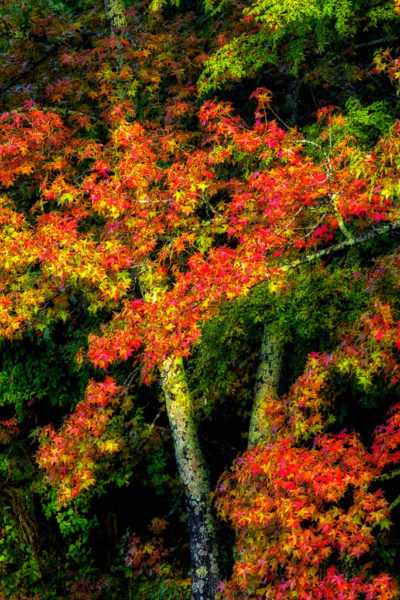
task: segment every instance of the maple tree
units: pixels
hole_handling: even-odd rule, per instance
[[[262,86],[247,95],[256,107],[254,118],[241,116],[231,102],[215,99],[199,101],[195,81],[220,75],[213,51],[225,43],[224,34],[219,40],[188,11],[177,9],[164,28],[161,13],[150,13],[146,4],[133,5],[126,13],[121,3],[106,0],[104,12],[100,6],[72,22],[65,12],[61,20],[31,7],[28,44],[11,14],[10,23],[19,35],[11,39],[2,70],[6,107],[0,116],[0,228],[0,333],[14,345],[29,333],[43,338],[55,322],[68,324],[76,303],[96,319],[88,334],[88,347],[80,350],[77,361],[97,367],[84,393],[57,429],[51,423],[41,430],[37,462],[46,473],[60,508],[96,486],[102,461],[126,451],[127,442],[120,430],[112,428],[128,388],[118,383],[113,370],[126,360],[135,363],[141,384],[158,381],[164,396],[180,477],[186,494],[192,566],[192,599],[214,598],[218,585],[224,597],[283,597],[292,596],[333,598],[339,582],[345,597],[395,598],[397,588],[391,577],[357,561],[373,549],[375,526],[388,526],[389,507],[381,492],[367,489],[397,457],[397,408],[376,436],[371,451],[354,433],[331,433],[328,413],[333,403],[320,393],[335,370],[368,386],[375,376],[384,375],[397,383],[395,302],[372,295],[362,316],[342,333],[342,345],[331,355],[312,355],[305,372],[282,399],[278,392],[285,355],[285,333],[266,320],[259,355],[247,451],[218,488],[218,509],[223,516],[234,515],[238,553],[230,583],[221,584],[217,539],[210,497],[211,489],[198,429],[198,409],[186,371],[205,324],[214,321],[227,302],[248,296],[266,286],[275,300],[292,296],[292,274],[305,266],[395,235],[400,225],[398,202],[399,121],[383,115],[384,104],[363,110],[352,104],[345,110],[325,104],[305,130],[276,121],[273,94]],[[278,45],[295,30],[304,45],[305,35],[317,22],[316,39],[335,21],[340,35],[347,35],[350,19],[360,8],[311,5],[303,15],[297,3],[283,7],[258,2],[243,21],[239,6],[227,25],[234,37],[255,18],[257,35],[279,25],[274,43]],[[160,545],[151,541],[145,550],[137,538],[127,553],[139,576],[159,560]],[[399,258],[395,252],[365,276],[365,289],[372,285],[390,289]],[[17,422],[13,416],[2,421],[2,437],[7,442],[16,431]],[[397,79],[388,53],[377,58],[377,67]],[[375,126],[374,134],[362,135],[356,119]],[[11,92],[20,81],[28,81],[16,98]],[[26,56],[36,78],[22,67]],[[388,26],[398,18],[391,8]],[[103,378],[98,369],[110,370]]]

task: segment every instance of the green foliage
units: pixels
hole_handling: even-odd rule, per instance
[[[2,367],[0,373],[0,409],[9,415],[11,410],[17,414],[21,434],[15,433],[9,441],[0,445],[0,486],[2,490],[0,504],[0,544],[1,548],[0,559],[2,572],[0,587],[0,595],[5,598],[15,598],[17,591],[22,595],[24,589],[31,592],[43,589],[43,579],[53,569],[57,573],[57,559],[55,555],[50,555],[38,521],[38,502],[42,489],[42,476],[38,474],[34,461],[36,411],[42,402],[53,407],[56,413],[60,406],[67,410],[71,410],[83,390],[87,380],[87,370],[79,372],[73,356],[82,340],[78,336],[60,344],[62,337],[53,331],[54,338],[49,334],[40,338],[29,336],[12,346],[7,342],[2,342],[0,352]],[[48,515],[49,505],[43,496],[40,510]],[[46,598],[55,597],[49,592]],[[52,541],[47,537],[47,544]]]
[[[10,460],[0,460],[2,478],[7,475],[1,486],[0,519],[0,594],[7,598],[12,597],[16,590],[27,587],[32,588],[40,582],[42,577],[39,555],[39,541],[32,504],[20,480],[21,472],[17,470],[18,466],[15,458]],[[26,476],[28,475],[26,465],[22,465]],[[32,478],[32,469],[30,474]]]
[[[190,597],[190,582],[187,581],[179,582],[176,577],[168,578],[161,577],[156,580],[152,578],[133,586],[132,587],[133,598],[139,598],[145,600],[156,600],[160,599],[171,600],[188,600]]]
[[[247,297],[225,305],[216,318],[210,321],[204,326],[201,341],[196,351],[192,365],[191,386],[197,393],[206,408],[221,396],[234,390],[236,394],[242,394],[246,397],[253,392],[247,388],[246,371],[257,359],[259,345],[261,341],[264,319],[271,302],[271,297],[265,287],[260,286]]]
[[[398,22],[398,16],[394,13],[392,1],[388,1],[378,6],[373,1],[347,0],[343,2],[339,0],[314,0],[307,2],[300,0],[286,0],[282,2],[274,0],[257,0],[243,9],[243,18],[248,20],[252,28],[248,31],[235,35],[208,59],[199,81],[200,93],[206,94],[222,88],[230,80],[239,80],[244,77],[254,76],[264,65],[273,64],[281,69],[288,68],[293,74],[303,73],[310,70],[310,64],[320,61],[329,69],[329,62],[336,59],[330,55],[330,48],[335,44],[337,61],[341,53],[341,65],[342,73],[351,56],[346,58],[345,49],[357,44],[357,35],[372,29],[379,36],[385,35],[390,39]],[[228,12],[232,3],[224,1],[213,5],[216,11]]]
[[[388,102],[383,100],[364,106],[359,99],[351,97],[347,100],[343,111],[336,111],[344,117],[340,123],[332,122],[329,126],[329,136],[326,135],[326,124],[324,119],[305,128],[304,132],[305,138],[314,142],[304,147],[315,160],[324,160],[324,154],[329,155],[336,146],[345,141],[363,152],[374,145],[380,137],[388,133],[398,115],[399,107],[394,107]]]
[[[254,76],[257,72],[262,67],[269,61],[274,63],[277,59],[277,54],[273,49],[271,37],[268,32],[262,30],[250,36],[246,33],[234,38],[211,56],[207,61],[199,80],[199,90],[201,94],[207,94],[222,89],[229,80],[239,81],[241,79]]]
[[[59,404],[69,408],[78,400],[84,389],[87,378],[87,372],[78,373],[78,368],[71,355],[69,361],[66,353],[72,350],[65,347],[61,349],[59,344],[50,339],[40,338],[36,340],[15,342],[11,353],[9,343],[3,343],[0,352],[2,363],[0,374],[0,406],[13,406],[21,419],[26,413],[28,402],[32,407],[35,402],[46,400],[53,405]],[[78,350],[80,346],[76,345],[73,349]]]
[[[253,385],[264,324],[270,324],[270,330],[288,345],[288,357],[285,361],[285,381],[286,385],[300,374],[304,366],[307,354],[312,351],[328,351],[336,345],[339,326],[344,323],[351,323],[364,311],[368,301],[368,294],[359,280],[353,277],[356,261],[352,255],[344,265],[333,265],[326,267],[315,264],[289,276],[287,283],[281,290],[271,291],[265,286],[259,286],[247,296],[225,305],[216,318],[205,325],[201,341],[195,355],[191,383],[200,399],[212,404],[222,395],[234,393],[236,398],[251,399],[253,394]]]
[[[45,502],[43,505],[45,516],[49,519],[55,516],[59,531],[64,541],[65,547],[65,566],[67,570],[74,569],[80,573],[88,571],[93,566],[92,548],[90,542],[94,529],[100,525],[96,515],[92,513],[91,508],[92,494],[83,494],[67,507],[60,507],[57,501],[53,490],[47,490],[42,492],[42,497]]]
[[[244,10],[244,14],[255,18],[258,22],[268,24],[275,38],[279,39],[280,32],[287,32],[293,25],[298,36],[304,38],[315,29],[317,43],[322,46],[329,43],[327,27],[333,25],[334,33],[342,37],[354,35],[357,25],[353,22],[355,10],[359,9],[359,3],[351,0],[342,1],[330,0],[323,2],[319,0],[313,0],[306,2],[302,0],[285,0],[281,2],[274,0],[258,0]]]

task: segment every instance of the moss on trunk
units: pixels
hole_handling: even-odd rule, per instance
[[[264,329],[254,394],[254,401],[251,416],[248,439],[248,447],[253,446],[263,443],[267,443],[271,435],[270,427],[265,415],[266,406],[271,396],[275,397],[278,392],[279,382],[282,368],[283,352],[283,342],[275,335],[271,334],[267,324]]]
[[[214,521],[211,508],[210,489],[207,470],[204,460],[197,433],[197,426],[190,395],[186,380],[184,368],[181,359],[170,360],[165,361],[161,369],[161,380],[166,402],[167,412],[174,440],[176,458],[181,480],[185,489],[187,503],[192,572],[192,600],[210,600],[215,598],[218,583],[220,578],[219,571],[217,545]]]
[[[168,357],[160,367],[161,385],[165,396],[167,413],[173,437],[176,460],[181,480],[185,490],[187,508],[192,574],[192,587],[191,596],[192,600],[214,600],[220,579],[217,542],[211,502],[211,491],[207,469],[198,436],[198,429],[190,391],[188,387],[184,366],[181,358]],[[163,284],[155,279],[150,266],[144,265],[139,281],[143,296],[150,301],[156,299],[164,290]]]
[[[125,9],[123,0],[104,0],[104,5],[108,23],[110,32],[113,35],[117,35],[125,29],[127,25]]]

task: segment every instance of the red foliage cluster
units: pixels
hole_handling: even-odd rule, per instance
[[[106,426],[113,411],[113,406],[119,401],[118,394],[119,390],[114,381],[109,377],[103,382],[89,382],[84,399],[77,406],[72,414],[65,420],[61,429],[57,432],[51,424],[41,431],[41,447],[37,458],[39,466],[47,470],[50,483],[58,487],[58,498],[60,502],[66,502],[94,483],[94,472],[97,458],[103,453],[112,453],[120,449],[120,441],[113,438],[106,430]]]
[[[338,435],[325,435],[315,440],[311,448],[297,446],[291,438],[282,438],[266,446],[250,450],[237,461],[232,474],[222,480],[218,493],[218,508],[221,515],[230,520],[237,534],[237,558],[230,582],[221,586],[224,598],[298,598],[302,600],[353,599],[364,593],[366,598],[395,598],[398,591],[393,581],[385,574],[371,575],[372,565],[359,560],[371,550],[375,541],[373,530],[376,526],[388,524],[388,505],[381,491],[367,492],[377,473],[370,456],[355,434],[342,433]]]
[[[398,175],[395,158],[400,152],[399,134],[397,125],[377,145],[373,164],[370,154],[363,155],[349,140],[340,141],[327,155],[322,145],[318,150],[325,158],[317,162],[307,154],[307,143],[296,130],[286,131],[263,116],[271,97],[267,90],[257,90],[256,122],[252,128],[243,123],[228,104],[206,102],[198,114],[204,130],[193,134],[180,130],[179,124],[138,123],[125,105],[110,112],[111,134],[104,144],[88,142],[63,126],[58,117],[31,107],[3,118],[3,152],[0,156],[0,169],[3,173],[24,171],[28,149],[33,165],[29,174],[44,197],[30,209],[34,225],[5,197],[0,206],[0,221],[4,240],[0,253],[4,267],[0,275],[0,323],[3,334],[12,337],[29,326],[41,331],[51,319],[68,316],[68,300],[77,288],[84,294],[90,311],[111,307],[115,316],[99,335],[90,336],[89,359],[100,368],[139,353],[146,379],[167,356],[187,356],[200,335],[202,323],[214,315],[223,301],[245,294],[260,281],[280,280],[289,262],[331,241],[373,221],[398,222],[399,212],[391,190]],[[77,407],[89,406],[87,430],[70,439],[64,426],[54,450],[62,466],[59,472],[43,454],[48,448],[45,443],[40,454],[40,464],[48,469],[53,481],[60,484],[62,500],[93,482],[91,460],[98,447],[90,440],[92,408],[85,402]],[[354,354],[370,352],[367,346],[397,335],[382,306],[364,325],[376,333]],[[316,434],[324,419],[318,409],[302,423],[305,411],[300,410],[292,416],[300,433]],[[329,134],[331,127],[341,127],[345,118],[331,109],[318,116]],[[322,386],[314,372],[305,374],[297,391],[299,410],[310,381]],[[232,169],[239,159],[244,166],[228,181],[219,176],[221,167]],[[341,350],[341,369],[351,368],[351,342]],[[374,360],[372,370],[390,368],[390,355],[382,353],[380,361]],[[86,451],[90,465],[80,459],[82,448],[91,445],[94,450]],[[75,480],[67,478],[68,461],[78,473]],[[80,161],[89,161],[89,169],[79,178]],[[142,289],[142,298],[133,297],[135,279]]]
[[[220,584],[221,597],[228,599],[239,598],[265,598],[310,600],[316,598],[323,600],[387,599],[396,598],[399,592],[395,583],[387,574],[377,571],[373,559],[377,531],[389,528],[390,507],[376,483],[389,467],[398,464],[400,457],[400,403],[393,407],[385,424],[377,428],[370,449],[364,445],[356,433],[344,431],[338,434],[325,433],[329,426],[328,411],[335,397],[335,377],[346,374],[365,387],[380,375],[393,385],[399,380],[392,375],[399,370],[399,322],[394,320],[393,311],[388,304],[375,300],[374,310],[364,315],[344,334],[336,351],[328,355],[312,354],[304,372],[294,383],[286,397],[277,400],[273,395],[265,400],[269,437],[265,444],[250,449],[235,462],[232,472],[224,475],[217,490],[217,507],[221,516],[230,521],[237,534],[237,558],[231,580]],[[379,262],[367,277],[370,282],[382,268]],[[387,272],[396,261],[394,257],[389,257]]]

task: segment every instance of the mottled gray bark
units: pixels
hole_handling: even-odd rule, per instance
[[[219,571],[217,544],[213,514],[211,509],[210,488],[207,470],[197,434],[197,424],[194,413],[190,392],[187,385],[184,368],[181,359],[172,359],[164,362],[161,369],[161,380],[166,402],[166,406],[175,446],[175,453],[181,480],[184,486],[186,495],[192,571],[192,600],[214,600],[220,576]]]
[[[123,0],[104,0],[104,5],[109,28],[111,34],[116,35],[120,34],[127,26],[126,15]]]
[[[249,429],[248,442],[249,447],[257,445],[261,443],[267,443],[271,436],[271,429],[265,414],[268,401],[277,395],[282,368],[283,352],[283,343],[276,335],[271,333],[268,325],[264,325],[264,329],[259,362],[254,393],[254,398]]]
[[[164,361],[160,368],[161,384],[165,396],[167,413],[172,433],[177,464],[181,480],[185,490],[187,510],[192,573],[192,581],[191,600],[214,600],[220,579],[217,541],[211,501],[211,489],[208,477],[208,473],[199,440],[197,423],[191,395],[187,382],[182,359],[171,357]],[[156,299],[163,291],[163,285],[153,280],[151,268],[144,265],[139,280],[144,297],[150,301]]]

